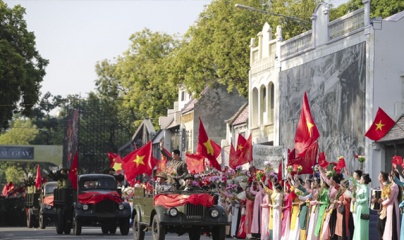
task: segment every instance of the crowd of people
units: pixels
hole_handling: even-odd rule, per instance
[[[226,232],[227,236],[240,239],[259,239],[263,240],[294,239],[307,239],[311,240],[330,239],[369,239],[370,205],[375,206],[374,211],[378,210],[378,237],[372,235],[372,239],[399,239],[404,233],[404,228],[401,228],[400,213],[400,208],[404,207],[401,188],[404,184],[400,180],[400,172],[395,168],[391,173],[381,172],[378,180],[380,184],[380,196],[376,197],[371,196],[370,188],[371,178],[360,170],[356,170],[351,174],[345,167],[339,171],[316,165],[312,175],[300,175],[295,172],[288,172],[284,180],[271,169],[259,170],[252,166],[247,170],[226,168],[222,171],[213,170],[202,174],[182,174],[182,190],[201,189],[217,193],[219,205],[223,206],[226,210],[230,224]],[[170,176],[164,172],[156,173],[153,192],[157,193],[176,189],[177,180],[170,184]],[[176,166],[184,167],[179,164],[177,159]]]

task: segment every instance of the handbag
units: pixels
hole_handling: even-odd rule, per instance
[[[366,214],[362,213],[361,212],[360,219],[366,220],[370,220],[370,214]]]
[[[339,213],[343,214],[345,211],[345,207],[342,203],[341,205],[339,205],[337,210],[338,210]]]

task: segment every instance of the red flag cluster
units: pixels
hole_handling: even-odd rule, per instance
[[[252,161],[252,141],[251,134],[249,137],[247,141],[241,134],[239,134],[236,149],[234,149],[234,147],[231,142],[231,144],[229,162],[230,167],[234,169],[238,166],[248,163]]]
[[[152,141],[151,141],[139,149],[133,151],[126,156],[122,159],[123,163],[123,168],[125,177],[132,187],[134,184],[135,176],[145,173],[151,176],[153,168],[156,166],[157,161],[152,154]]]

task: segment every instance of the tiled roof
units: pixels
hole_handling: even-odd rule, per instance
[[[404,116],[401,116],[396,122],[396,123],[384,137],[378,141],[376,142],[383,142],[400,140],[404,140]]]
[[[246,123],[246,122],[248,118],[248,102],[246,102],[246,103],[242,105],[238,111],[229,119],[225,121],[227,123],[232,126],[235,125]]]
[[[249,114],[248,104],[247,102],[244,106],[243,104],[244,108],[238,116],[234,121],[232,125],[234,125],[243,124],[247,122]]]

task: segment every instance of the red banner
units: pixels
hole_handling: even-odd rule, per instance
[[[154,205],[161,205],[167,208],[180,206],[182,205],[189,204],[187,203],[194,205],[202,205],[206,207],[210,207],[214,205],[214,198],[210,194],[204,193],[200,193],[202,194],[183,195],[177,194],[160,194],[155,196],[154,201]]]
[[[123,201],[119,195],[116,191],[112,191],[107,193],[94,192],[90,192],[80,193],[78,196],[78,201],[83,204],[95,204],[101,202],[101,201],[109,199],[119,204],[123,202]]]
[[[49,196],[48,196],[43,199],[43,203],[49,205],[53,206],[54,204],[54,197],[55,196],[51,195]]]

